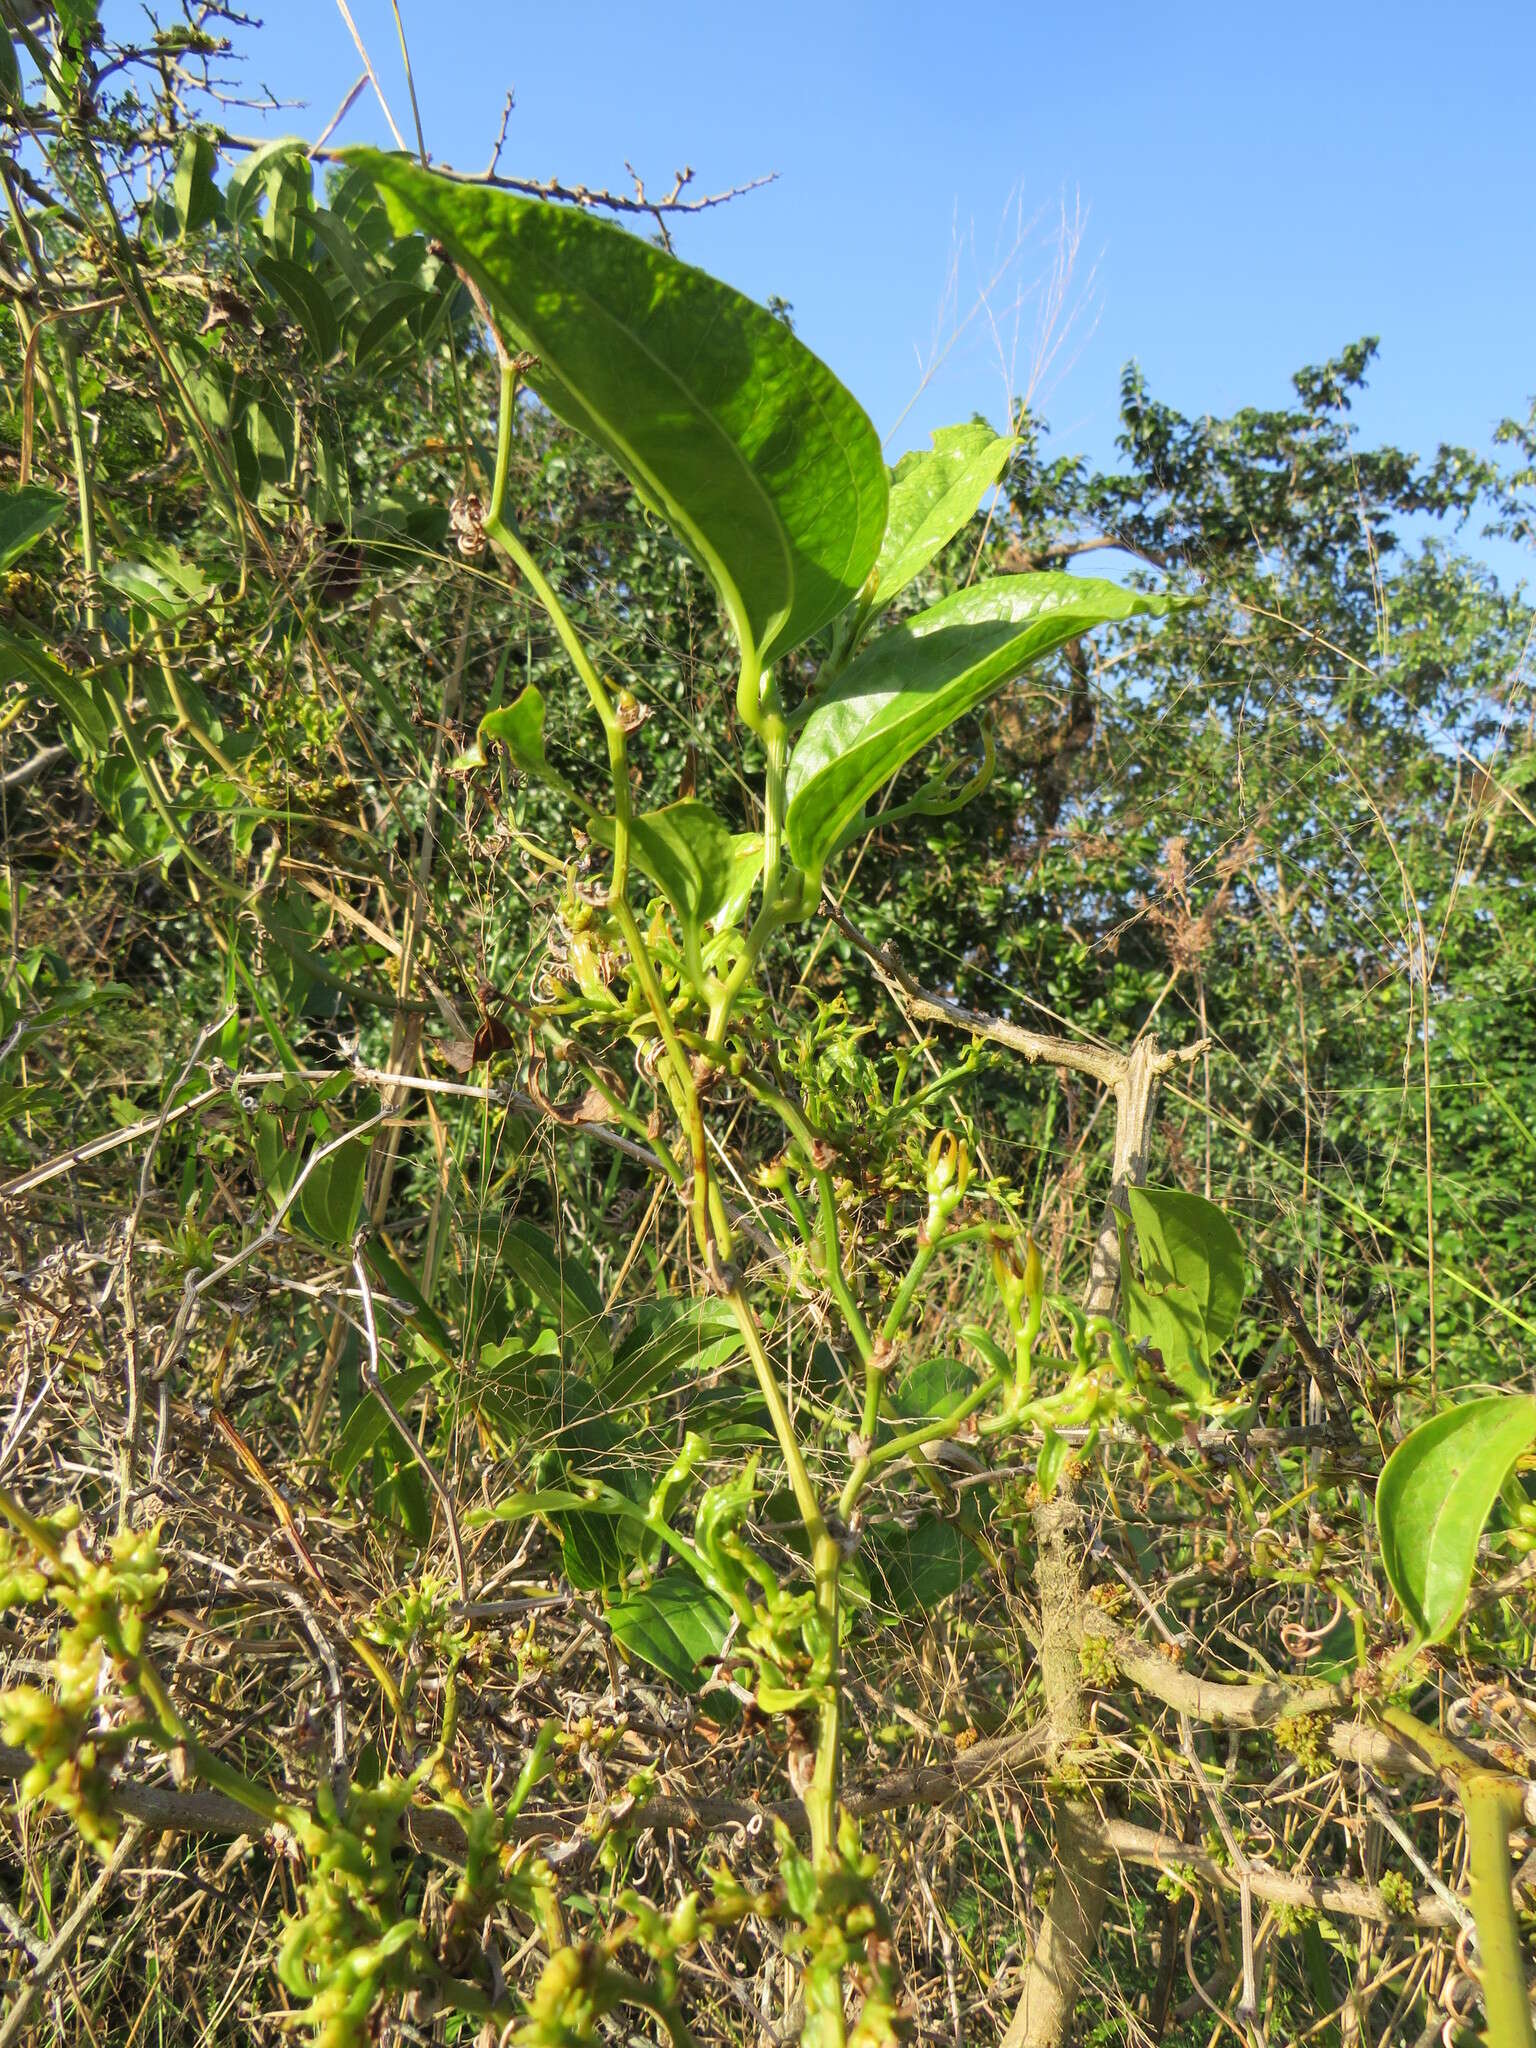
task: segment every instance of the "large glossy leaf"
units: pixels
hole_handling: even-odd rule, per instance
[[[801,642],[852,602],[875,560],[886,523],[887,477],[875,432],[856,401],[783,323],[739,293],[638,237],[576,209],[550,205],[428,172],[405,157],[360,150],[347,153],[381,188],[396,232],[418,230],[438,240],[484,294],[506,341],[538,356],[527,380],[552,411],[609,451],[650,506],[673,525],[714,579],[740,638],[765,664]]]
[[[1440,1640],[1454,1628],[1465,1606],[1481,1536],[1501,1490],[1518,1460],[1536,1443],[1536,1397],[1514,1393],[1469,1401],[1434,1417],[1414,1431],[1389,1457],[1376,1488],[1376,1516],[1384,1567],[1393,1590],[1416,1632],[1429,1644]]]
[[[599,1376],[610,1368],[612,1355],[602,1297],[587,1270],[534,1223],[519,1219],[507,1224],[502,1239],[503,1253],[512,1270],[554,1317],[557,1329],[578,1360]]]
[[[699,1691],[724,1648],[732,1618],[730,1609],[685,1566],[675,1565],[663,1572],[649,1587],[633,1591],[606,1609],[606,1619],[617,1643],[687,1691]]]
[[[887,526],[877,563],[877,583],[863,610],[884,607],[920,573],[976,512],[982,496],[998,481],[1016,443],[1012,438],[995,436],[985,423],[972,423],[935,431],[932,448],[906,457],[898,466],[891,486]]]
[[[1059,574],[1001,577],[960,592],[885,633],[851,663],[828,694],[816,703],[791,757],[788,780],[788,836],[792,857],[803,870],[817,874],[871,796],[932,740],[1031,664],[1069,640],[1100,625],[1167,611],[1173,602],[1100,581]]]

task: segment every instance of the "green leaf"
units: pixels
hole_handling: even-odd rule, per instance
[[[11,111],[20,107],[23,99],[20,73],[14,45],[9,34],[4,27],[0,27],[0,111]]]
[[[292,473],[294,422],[290,405],[280,405],[275,399],[251,397],[244,402],[234,423],[233,447],[239,484],[248,497],[264,507],[281,501]]]
[[[730,900],[739,878],[734,836],[710,806],[696,799],[687,798],[632,818],[630,828],[631,861],[661,889],[677,916],[689,970],[696,984],[703,984],[701,949],[706,926]],[[603,845],[613,845],[613,824],[607,817],[592,820],[592,835]]]
[[[310,242],[309,227],[314,215],[313,172],[307,153],[291,152],[274,156],[264,180],[268,206],[263,226],[268,246],[288,261],[306,261]]]
[[[613,1372],[602,1388],[605,1407],[614,1408],[646,1398],[649,1394],[686,1376],[693,1378],[731,1360],[741,1348],[742,1339],[733,1314],[723,1304],[703,1298],[642,1303],[633,1326],[615,1353]]]
[[[899,1415],[911,1421],[922,1421],[945,1418],[960,1406],[975,1388],[977,1376],[964,1362],[953,1357],[939,1356],[922,1360],[905,1375],[892,1397],[892,1405]]]
[[[89,753],[100,754],[109,747],[116,730],[104,681],[73,675],[37,646],[21,640],[0,623],[0,680],[7,681],[18,676],[38,685],[45,696],[53,701],[80,735]]]
[[[177,222],[183,236],[195,231],[214,219],[218,212],[219,198],[213,175],[217,159],[215,144],[206,133],[198,132],[186,137],[179,154],[173,182],[173,200]]]
[[[592,808],[548,760],[544,742],[546,702],[536,686],[528,683],[512,703],[490,711],[482,718],[477,732],[483,758],[489,741],[505,746],[518,770],[540,784],[555,789],[589,813]]]
[[[563,1340],[569,1344],[577,1359],[599,1378],[611,1368],[612,1356],[603,1301],[589,1273],[576,1261],[562,1252],[543,1230],[530,1222],[516,1219],[506,1226],[500,1242],[508,1264],[541,1304],[552,1313]]]
[[[1124,1271],[1122,1288],[1129,1331],[1157,1347],[1171,1376],[1191,1397],[1202,1401],[1211,1395],[1210,1356],[1234,1331],[1246,1288],[1246,1267],[1240,1239],[1222,1211],[1201,1197],[1178,1189],[1131,1186],[1126,1193],[1140,1252],[1141,1280]]]
[[[735,849],[731,831],[707,804],[688,797],[633,818],[631,825],[631,851],[638,866],[659,885],[686,926],[696,930],[716,915],[729,898],[735,876]]]
[[[332,1474],[338,1486],[343,1488],[360,1461],[392,1427],[388,1414],[371,1392],[365,1392],[346,1420],[331,1459]],[[380,1376],[380,1384],[386,1397],[397,1411],[403,1413],[409,1403],[431,1377],[432,1367],[418,1363],[390,1376]]]
[[[399,1263],[377,1236],[369,1236],[364,1253],[365,1263],[373,1280],[395,1298],[397,1310],[406,1326],[445,1364],[461,1367],[463,1358],[446,1327],[422,1294],[414,1279]]]
[[[955,1523],[935,1517],[921,1520],[910,1531],[897,1526],[877,1530],[872,1536],[869,1561],[872,1593],[880,1604],[888,1603],[898,1617],[929,1609],[957,1590],[974,1574],[979,1560]]]
[[[264,143],[232,164],[225,183],[225,204],[227,217],[233,226],[254,218],[268,180],[283,158],[307,158],[308,144],[300,138],[280,137]]]
[[[499,1342],[482,1344],[477,1363],[464,1365],[461,1385],[477,1408],[511,1443],[518,1444],[534,1438],[551,1436],[558,1430],[564,1377],[557,1351],[531,1349],[522,1336],[514,1335]],[[539,1337],[554,1340],[554,1332],[541,1332]]]
[[[423,294],[418,284],[392,279],[374,288],[360,304],[358,312],[361,322],[351,342],[354,364],[361,369],[379,350],[409,313],[422,302]]]
[[[801,643],[853,601],[875,560],[886,523],[888,482],[875,431],[854,399],[781,321],[736,291],[651,244],[583,211],[533,201],[424,170],[407,158],[359,149],[344,154],[374,176],[397,232],[420,231],[440,241],[484,295],[506,342],[536,355],[527,381],[554,413],[601,445],[630,477],[643,500],[679,533],[715,581],[742,644],[764,665]]]
[[[997,483],[1017,442],[1010,437],[996,437],[983,422],[936,430],[932,449],[904,458],[891,485],[887,526],[878,561],[876,589],[860,609],[865,617],[875,608],[883,608],[925,568],[973,516],[983,495]]]
[[[1126,1327],[1133,1337],[1146,1341],[1160,1354],[1171,1381],[1202,1406],[1214,1392],[1209,1366],[1209,1350],[1203,1314],[1190,1288],[1174,1281],[1155,1288],[1144,1286],[1128,1269],[1128,1260],[1122,1254],[1122,1298]]]
[[[346,1251],[352,1243],[361,1213],[364,1177],[370,1139],[357,1138],[339,1146],[309,1170],[287,1215],[287,1222],[335,1251]],[[306,1155],[312,1155],[336,1135],[324,1110],[316,1109],[296,1144],[286,1141],[281,1115],[266,1108],[257,1115],[255,1142],[257,1163],[269,1199],[279,1208],[297,1183]]]
[[[7,570],[56,524],[67,508],[67,499],[43,486],[28,485],[0,491],[0,572]]]
[[[197,570],[168,550],[158,550],[161,560],[124,560],[108,563],[102,570],[102,582],[164,623],[175,624],[193,610],[207,611],[214,589]]]
[[[724,1648],[732,1618],[726,1603],[704,1586],[687,1566],[675,1565],[662,1572],[649,1587],[633,1591],[606,1610],[606,1620],[618,1644],[687,1691],[699,1691]]]
[[[737,840],[749,835],[734,835],[710,806],[696,799],[687,798],[630,819],[630,855],[632,864],[658,886],[677,916],[687,967],[696,987],[704,983],[702,947],[706,932],[736,900],[743,900],[742,881],[745,862]],[[589,819],[592,836],[599,844],[613,848],[615,829],[612,818],[595,814]],[[761,866],[761,841],[757,841],[756,868]],[[747,881],[745,895],[750,896],[751,880]]]
[[[1126,1195],[1136,1231],[1144,1278],[1163,1286],[1173,1281],[1189,1290],[1199,1310],[1209,1342],[1218,1347],[1234,1332],[1246,1290],[1247,1272],[1241,1241],[1222,1209],[1198,1195],[1174,1188],[1132,1185]]]
[[[1167,612],[1177,601],[1150,596],[1101,581],[1055,573],[998,578],[958,593],[884,634],[854,660],[827,694],[816,701],[791,758],[788,776],[787,830],[792,857],[805,872],[817,874],[872,795],[932,740],[1029,666],[1069,640],[1100,625]]]
[[[1504,1484],[1520,1458],[1536,1443],[1536,1397],[1511,1394],[1472,1400],[1432,1418],[1411,1433],[1386,1462],[1376,1489],[1376,1516],[1384,1567],[1391,1587],[1418,1635],[1427,1643],[1438,1642],[1454,1628],[1467,1602],[1480,1538]]]
[[[716,932],[729,930],[742,921],[763,865],[764,846],[762,833],[739,833],[732,836],[730,876],[724,899],[709,921]]]
[[[365,1173],[370,1146],[368,1138],[358,1138],[337,1149],[314,1168],[300,1190],[296,1207],[305,1226],[314,1237],[338,1252],[346,1252],[351,1245],[361,1216]]]
[[[317,358],[323,363],[329,361],[339,347],[339,323],[329,295],[323,283],[311,268],[289,261],[274,253],[268,253],[256,265],[256,275],[263,285],[273,293],[304,331]]]

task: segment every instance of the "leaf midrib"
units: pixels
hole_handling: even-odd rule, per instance
[[[794,559],[787,534],[775,504],[748,458],[712,408],[702,404],[679,376],[636,331],[590,295],[586,289],[573,283],[557,260],[549,268],[564,291],[598,316],[599,324],[624,336],[687,401],[691,411],[705,420],[770,517],[778,542],[790,596],[788,605],[772,621],[759,643],[754,639],[741,592],[715,552],[687,515],[693,540],[725,591],[743,638],[758,656],[792,615],[796,593]],[[836,433],[821,391],[812,388],[808,393],[842,461],[853,497],[862,506],[856,474],[841,436]],[[670,503],[674,501],[625,435],[604,415],[605,426],[659,496]],[[857,521],[847,549],[841,580],[846,584],[848,566],[859,527]],[[562,384],[579,399],[580,395],[560,372]],[[583,410],[593,411],[591,404],[581,399]]]

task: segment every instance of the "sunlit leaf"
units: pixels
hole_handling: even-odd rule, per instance
[[[857,403],[782,322],[736,291],[651,244],[582,210],[556,206],[426,171],[406,157],[354,149],[347,158],[376,178],[397,232],[419,231],[439,241],[484,294],[506,343],[536,355],[527,380],[554,413],[596,441],[622,467],[648,505],[671,524],[711,573],[743,645],[765,664],[803,641],[852,602],[876,558],[886,523],[887,477],[874,429]]]
[[[977,510],[980,500],[998,481],[1016,444],[1012,438],[995,436],[985,423],[970,423],[935,431],[932,449],[911,453],[898,466],[891,486],[887,527],[877,563],[877,583],[863,611],[883,608],[926,568]]]
[[[954,594],[915,618],[889,630],[853,660],[830,691],[816,702],[794,749],[789,766],[787,826],[792,857],[803,870],[816,875],[871,796],[929,743],[1030,665],[1066,642],[1101,625],[1166,612],[1172,601],[1065,574],[1000,577]]]
[[[1246,1267],[1240,1238],[1223,1212],[1202,1197],[1179,1189],[1133,1186],[1127,1189],[1127,1200],[1136,1233],[1141,1269],[1139,1278],[1127,1269],[1121,1279],[1127,1329],[1157,1348],[1172,1379],[1194,1398],[1203,1402],[1211,1394],[1210,1357],[1233,1334],[1246,1288]]]
[[[519,770],[536,782],[560,792],[583,809],[590,808],[566,778],[549,762],[544,743],[546,708],[544,697],[535,685],[528,684],[511,703],[488,712],[479,724],[479,739],[483,755],[488,742],[504,746]]]
[[[607,1608],[605,1618],[617,1643],[687,1691],[696,1692],[708,1678],[725,1645],[732,1618],[730,1609],[685,1566],[675,1565],[663,1572],[650,1586],[633,1591]]]
[[[1209,1345],[1220,1346],[1234,1331],[1246,1289],[1246,1266],[1240,1237],[1223,1211],[1205,1198],[1181,1189],[1133,1184],[1126,1191],[1145,1278],[1157,1285],[1175,1283],[1188,1289],[1198,1309]]]
[[[732,835],[729,881],[722,901],[709,920],[716,932],[728,930],[742,921],[763,865],[764,847],[762,833],[740,833]]]
[[[1376,1491],[1376,1516],[1384,1568],[1393,1590],[1417,1634],[1431,1644],[1452,1631],[1466,1606],[1481,1536],[1504,1484],[1520,1458],[1536,1443],[1536,1397],[1507,1393],[1466,1402],[1429,1419],[1396,1448],[1384,1468]]]

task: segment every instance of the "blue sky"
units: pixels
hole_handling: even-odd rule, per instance
[[[1360,432],[1427,452],[1443,438],[1486,448],[1494,423],[1536,394],[1536,133],[1527,98],[1536,67],[1536,9],[1527,4],[1211,4],[1056,6],[846,4],[846,0],[677,0],[657,10],[579,1],[401,0],[426,137],[432,155],[459,168],[484,167],[508,87],[517,93],[501,167],[513,173],[627,187],[626,158],[656,190],[686,161],[703,191],[778,172],[774,185],[675,228],[679,252],[757,296],[791,300],[797,329],[863,400],[894,452],[974,408],[1000,420],[1016,324],[1015,385],[1029,381],[1062,212],[1082,223],[1064,330],[1036,395],[1060,442],[1104,458],[1111,452],[1120,365],[1137,356],[1156,394],[1190,412],[1285,401],[1291,371],[1368,332],[1383,340]],[[253,132],[318,134],[362,67],[335,0],[267,0],[254,71],[278,96],[308,104],[243,125]],[[353,14],[406,136],[412,122],[390,0],[350,0]],[[358,100],[337,139],[390,140],[372,92]],[[924,365],[989,279],[991,313],[977,312],[921,389]],[[1507,579],[1523,566],[1502,547],[1487,553]],[[1022,222],[1028,229],[1014,262],[996,277]]]

